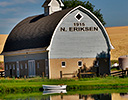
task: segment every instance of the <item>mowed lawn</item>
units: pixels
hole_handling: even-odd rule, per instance
[[[109,77],[102,77],[104,78],[97,77],[93,78],[77,79],[53,79],[51,80],[47,79],[43,79],[40,77],[34,78],[22,79],[24,78],[20,79],[8,78],[4,79],[0,79],[0,89],[7,88],[7,89],[9,88],[18,89],[19,88],[23,89],[31,87],[32,88],[38,88],[36,89],[42,88],[42,85],[52,85],[50,84],[55,85],[65,84],[67,85],[71,88],[77,87],[81,87],[81,86],[85,87],[89,89],[89,88],[97,86],[95,87],[100,88],[112,88],[119,87],[119,88],[123,86],[124,87],[128,87],[128,78],[124,78],[114,77],[107,76]]]

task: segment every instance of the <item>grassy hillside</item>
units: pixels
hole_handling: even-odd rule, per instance
[[[128,26],[124,26],[122,27],[107,27],[106,29],[107,31],[112,44],[113,45],[115,49],[113,51],[112,49],[111,55],[112,53],[111,57],[111,60],[117,60],[119,56],[120,57],[122,55],[128,55]],[[5,41],[8,35],[6,35],[0,34],[0,52],[2,52]],[[0,57],[0,61],[3,61],[3,57],[1,55]]]

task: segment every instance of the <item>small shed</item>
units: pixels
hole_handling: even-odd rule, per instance
[[[120,56],[118,59],[119,63],[119,67],[123,70],[127,70],[125,69],[128,68],[128,55],[123,55],[125,56]]]

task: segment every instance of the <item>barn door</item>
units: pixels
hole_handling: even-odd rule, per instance
[[[33,60],[29,60],[28,63],[28,71],[29,77],[34,77],[35,75],[35,61]]]
[[[19,61],[16,62],[17,73],[17,77],[20,77],[19,65]]]

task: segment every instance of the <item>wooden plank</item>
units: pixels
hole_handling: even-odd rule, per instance
[[[64,75],[75,75],[77,73],[64,73],[66,74],[61,74]]]
[[[118,76],[123,74],[121,73],[120,74],[116,74],[112,76]]]
[[[87,72],[83,73],[79,73],[82,75],[91,74],[97,74],[94,72]]]
[[[119,72],[114,72],[110,74],[122,73],[124,71],[117,71]]]
[[[124,70],[116,72],[110,73],[114,76],[122,76],[126,75],[127,77],[127,73],[128,69]]]
[[[62,74],[63,75],[61,70],[60,73],[60,78],[62,78]]]

